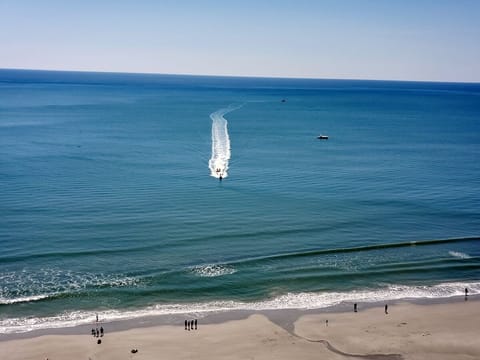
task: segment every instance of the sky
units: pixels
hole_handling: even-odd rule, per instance
[[[480,82],[480,0],[277,0],[273,1],[255,0],[135,0],[71,0],[0,0],[0,68],[184,74],[278,77]]]

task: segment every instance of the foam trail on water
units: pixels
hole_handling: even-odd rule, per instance
[[[229,107],[220,109],[209,115],[212,120],[212,154],[209,162],[210,176],[217,178],[225,178],[228,176],[229,162],[231,155],[231,150],[229,134],[228,135],[227,121],[224,117],[224,115],[241,107],[240,105],[235,107],[231,106]]]

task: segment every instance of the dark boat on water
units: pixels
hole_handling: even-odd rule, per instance
[[[329,139],[328,135],[320,135],[316,138],[322,140],[327,140]]]

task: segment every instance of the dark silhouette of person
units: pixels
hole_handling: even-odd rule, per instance
[[[386,304],[385,307],[385,314],[388,314],[388,304]]]
[[[99,337],[99,330],[100,329],[96,328],[96,337]]]
[[[223,178],[223,177],[221,174],[219,177],[219,181],[221,182]]]
[[[468,288],[465,288],[465,296],[468,296]]]
[[[357,303],[354,303],[354,312],[357,312]]]
[[[91,333],[94,338],[96,333],[94,328],[92,328]]]
[[[104,332],[104,330],[102,326],[100,329],[101,338],[102,336],[103,338]]]
[[[194,322],[195,326],[195,330],[197,330],[197,320],[196,318]]]
[[[187,320],[188,327],[188,331],[190,331],[190,322],[191,321]]]
[[[184,323],[185,325],[185,330],[187,330],[187,321],[186,319]]]
[[[328,326],[328,319],[327,319],[325,325],[326,323],[327,328]]]
[[[194,320],[190,320],[190,324],[191,330],[194,330]]]

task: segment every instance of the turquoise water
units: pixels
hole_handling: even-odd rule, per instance
[[[156,314],[234,309],[299,308],[332,306],[340,302],[461,295],[465,286],[473,293],[480,293],[480,84],[460,84],[368,81],[235,78],[0,70],[0,331],[11,332],[89,322],[97,311],[111,319]],[[330,135],[328,140],[316,140],[319,134]],[[216,171],[221,166],[222,182]]]

